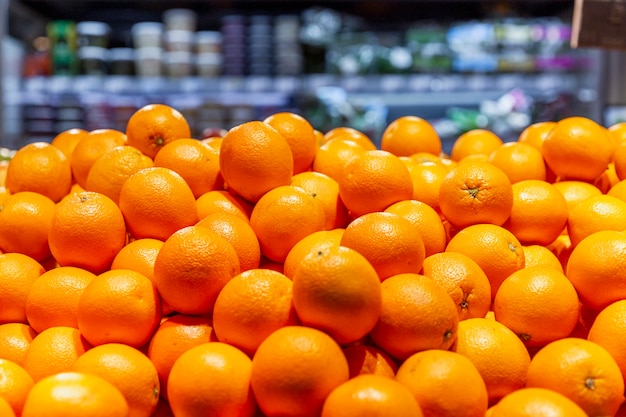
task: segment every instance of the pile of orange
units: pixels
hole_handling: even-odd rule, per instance
[[[220,138],[193,139],[183,114],[168,105],[156,104],[141,108],[128,121],[126,131],[73,129],[60,133],[52,142],[23,145],[2,168],[0,186],[0,415],[31,417],[191,417],[321,417],[388,416],[399,417],[626,416],[623,391],[626,378],[626,123],[606,128],[582,116],[533,124],[511,143],[486,130],[473,130],[458,137],[449,155],[443,154],[440,136],[426,120],[412,116],[398,118],[383,133],[379,147],[364,133],[343,126],[323,133],[298,114],[283,112],[233,127]]]

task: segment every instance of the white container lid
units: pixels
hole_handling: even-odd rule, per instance
[[[120,47],[118,48],[112,48],[108,51],[110,51],[110,59],[113,61],[131,61],[135,59],[135,50],[132,48],[128,48]]]
[[[146,21],[144,22],[140,22],[133,24],[131,31],[132,31],[133,36],[138,35],[150,35],[161,36],[164,27],[162,23],[158,22],[152,22]]]
[[[110,26],[104,22],[94,21],[83,21],[76,24],[76,31],[78,35],[93,36],[108,36],[111,30]]]
[[[77,56],[82,60],[92,59],[104,61],[107,61],[109,56],[109,52],[106,48],[95,46],[85,46],[79,48],[77,52]]]
[[[154,47],[147,47],[145,48],[139,48],[135,49],[135,58],[137,61],[141,61],[150,59],[163,60],[164,52],[162,48]]]
[[[194,32],[185,30],[172,30],[163,32],[163,36],[164,42],[169,43],[174,43],[172,42],[181,43],[187,43],[192,44],[194,39]]]
[[[196,65],[221,65],[223,61],[223,56],[219,53],[212,53],[209,52],[205,53],[201,53],[196,55]]]
[[[217,31],[199,31],[195,33],[195,41],[198,45],[198,43],[222,43],[222,36],[221,32]]]

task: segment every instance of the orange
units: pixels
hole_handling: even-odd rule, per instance
[[[92,273],[83,269],[69,266],[65,267],[61,266],[44,272],[32,285],[26,300],[25,312],[30,326],[38,333],[48,328],[58,326],[64,326],[78,328],[78,306],[79,300],[85,288],[96,276]]]
[[[340,347],[331,337],[319,330],[302,326],[285,326],[271,333],[259,346],[252,360],[251,386],[260,409],[265,415],[291,417],[312,417],[319,416],[326,398],[333,389],[349,379],[349,371],[347,361]]]
[[[385,212],[397,214],[408,220],[416,226],[424,244],[425,256],[429,256],[444,251],[447,242],[446,231],[439,215],[433,208],[425,203],[415,200],[405,200],[393,204],[385,209]]]
[[[150,417],[156,408],[159,397],[159,380],[155,366],[145,354],[134,348],[127,345],[115,343],[110,343],[97,346],[82,354],[74,363],[72,370],[76,372],[91,374],[101,377],[115,386],[123,395],[129,407],[128,417]]]
[[[200,226],[189,226],[176,232],[165,241],[156,259],[154,267],[154,281],[163,300],[168,305],[175,311],[186,314],[210,314],[219,293],[229,280],[240,272],[240,267],[237,253],[231,244],[224,238],[207,228]]]
[[[620,180],[626,179],[626,140],[621,140],[616,142],[615,149],[612,160],[617,178]]]
[[[404,273],[418,273],[422,268],[422,264],[425,257],[425,248],[418,227],[405,218],[398,214],[383,212],[373,212],[361,216],[349,223],[344,232],[341,239],[341,245],[354,249],[366,258],[376,271],[381,281],[393,275]]]
[[[7,323],[27,323],[25,309],[27,296],[33,283],[39,276],[45,272],[43,266],[32,258],[22,254],[16,253],[0,254],[0,324]]]
[[[477,317],[485,317],[491,306],[491,288],[489,280],[477,263],[464,254],[455,252],[442,252],[425,257],[422,274],[431,278],[444,287],[456,305],[460,321]]]
[[[119,206],[125,218],[129,231],[134,238],[153,238],[161,240],[165,240],[173,233],[181,228],[195,224],[198,220],[196,200],[189,186],[181,176],[168,168],[160,167],[153,167],[139,170],[128,178],[122,187],[119,200]]]
[[[616,197],[624,201],[626,201],[626,181],[624,180],[620,180],[622,181],[619,181],[615,184],[610,187],[610,188],[606,193],[606,194],[611,196]]]
[[[211,341],[216,341],[211,320],[206,316],[195,316],[176,314],[164,320],[153,335],[149,343],[147,350],[147,355],[156,368],[160,383],[160,394],[162,398],[167,399],[167,382],[172,366],[181,354],[193,347]]]
[[[466,357],[458,353],[444,350],[433,349],[413,354],[400,365],[396,376],[396,380],[408,387],[420,406],[425,417],[451,417],[455,416],[484,417],[488,404],[488,395],[486,386],[476,366]]]
[[[489,404],[494,404],[508,394],[524,387],[526,382],[526,375],[531,359],[526,347],[515,333],[505,326],[497,321],[485,318],[470,318],[459,323],[457,338],[452,350],[465,356],[476,366],[487,388]]]
[[[352,344],[342,349],[348,362],[350,379],[362,374],[374,374],[394,379],[397,369],[397,365],[391,357],[383,351],[375,346],[363,344]]]
[[[555,254],[559,260],[561,264],[563,269],[565,269],[572,251],[573,247],[570,239],[567,233],[560,235],[554,242],[547,246],[548,249]]]
[[[11,159],[6,171],[5,185],[8,191],[13,194],[22,191],[30,191],[42,194],[55,202],[57,202],[70,191],[72,180],[72,172],[70,166],[70,161],[61,150],[47,142],[36,142],[22,146]]]
[[[52,139],[51,144],[55,146],[61,150],[66,157],[70,160],[74,149],[80,140],[81,141],[88,133],[88,131],[80,128],[70,128],[59,133]]]
[[[251,388],[252,360],[236,348],[227,344],[219,342],[210,342],[193,347],[181,355],[173,365],[168,380],[169,392],[168,397],[171,408],[175,416],[198,416],[203,415],[253,417],[256,411],[256,404]]]
[[[626,122],[618,122],[608,126],[608,131],[609,133],[612,137],[615,143],[619,143],[623,140],[626,139]]]
[[[181,175],[192,191],[196,199],[205,193],[214,190],[223,189],[224,183],[220,170],[219,161],[219,151],[198,140],[189,138],[180,138],[172,141],[164,145],[154,158],[154,166],[169,168]]]
[[[15,252],[27,255],[38,261],[43,261],[51,255],[48,243],[48,235],[56,206],[52,200],[44,195],[28,191],[23,191],[9,195],[4,202],[0,204],[0,250],[7,252]]]
[[[511,182],[503,171],[490,163],[478,161],[467,161],[457,165],[446,176],[440,186],[439,200],[441,212],[450,223],[458,228],[480,223],[485,223],[501,225],[507,220],[511,212],[514,199]]]
[[[341,238],[345,229],[337,228],[338,229],[316,231],[310,234],[296,243],[288,253],[284,263],[283,271],[286,276],[292,279],[296,271],[300,266],[305,256],[314,251],[326,249],[331,246],[339,246],[340,244]]]
[[[222,175],[228,188],[249,201],[254,202],[258,201],[261,196],[273,188],[289,184],[294,171],[294,160],[288,140],[274,128],[268,124],[260,121],[250,121],[234,127],[224,135],[220,151],[219,161]]]
[[[450,156],[451,159],[455,161],[460,161],[469,156],[479,156],[487,158],[489,155],[503,144],[502,139],[492,132],[485,129],[472,129],[462,134],[455,139],[452,145]]]
[[[568,210],[567,203],[562,193],[551,184],[542,180],[522,180],[512,185],[513,195],[513,206],[509,217],[503,226],[514,234],[521,243],[525,245],[539,244],[544,246],[553,242],[561,233],[568,221]]]
[[[598,195],[586,199],[573,207],[569,213],[567,221],[567,231],[573,246],[577,246],[584,238],[595,232],[606,230],[612,230],[621,231],[626,229],[626,201],[610,195]]]
[[[162,309],[160,297],[152,282],[141,274],[132,270],[122,269],[117,269],[105,272],[95,277],[84,289],[78,304],[78,326],[85,338],[94,346],[110,343],[124,343],[130,346],[138,348],[143,346],[147,343],[158,326],[161,318]]]
[[[22,417],[125,417],[129,415],[129,408],[122,393],[110,383],[101,377],[89,374],[73,372],[63,372],[43,379],[35,384],[29,393],[24,406]]]
[[[201,219],[214,212],[225,212],[236,215],[248,221],[252,210],[252,204],[235,194],[225,190],[213,190],[202,195],[196,199],[198,218]]]
[[[493,305],[496,320],[500,322],[517,334],[527,347],[541,347],[552,341],[568,336],[575,329],[579,316],[579,301],[577,293],[574,287],[563,273],[549,267],[541,266],[535,266],[522,269],[513,273],[503,281],[495,297]]]
[[[560,272],[564,272],[562,265],[555,253],[551,251],[548,247],[540,245],[528,245],[522,247],[525,260],[525,267],[542,266],[551,267]]]
[[[486,417],[588,417],[587,413],[574,402],[568,398],[561,394],[552,390],[541,388],[522,388],[511,393],[506,396],[492,408]]]
[[[154,159],[158,152],[168,143],[177,139],[191,137],[191,131],[188,123],[184,116],[176,109],[164,104],[149,104],[142,107],[132,114],[128,120],[126,128],[127,144],[133,146],[151,158]]]
[[[291,112],[279,112],[266,117],[263,121],[276,129],[287,140],[293,156],[293,173],[296,174],[309,170],[313,163],[318,147],[318,141],[312,126],[305,118],[298,114]]]
[[[89,172],[96,160],[115,147],[126,144],[126,135],[122,132],[115,129],[105,129],[90,130],[87,135],[79,141],[74,150],[70,161],[72,174],[74,179],[81,187],[86,188],[86,182]]]
[[[0,359],[0,398],[5,399],[16,416],[20,416],[27,396],[34,384],[33,378],[29,374],[23,367],[16,363],[5,359]]]
[[[10,404],[2,397],[0,397],[0,415],[2,415],[8,417],[16,417],[16,415]]]
[[[51,223],[48,240],[52,254],[59,264],[63,266],[73,266],[82,268],[97,274],[107,270],[116,255],[126,243],[127,239],[125,220],[121,210],[111,199],[100,193],[86,191],[69,196],[58,204]]]
[[[324,139],[323,143],[326,143],[336,138],[343,140],[348,140],[353,141],[359,144],[363,149],[368,150],[372,150],[376,149],[376,146],[372,140],[364,133],[354,128],[345,126],[340,126],[327,131],[324,135]]]
[[[383,210],[395,202],[411,199],[413,194],[413,183],[407,167],[400,158],[387,151],[377,150],[369,150],[361,153],[348,161],[340,177],[336,179],[339,185],[339,194],[345,205],[355,218],[364,214]]]
[[[27,350],[24,358],[23,367],[31,376],[35,382],[54,374],[69,371],[78,357],[91,348],[91,346],[78,329],[63,326],[49,328],[36,335]]]
[[[626,353],[623,330],[625,326],[626,310],[626,300],[618,300],[601,310],[595,317],[589,329],[587,337],[588,340],[597,344],[604,348],[615,360],[619,367],[623,378],[626,383]]]
[[[333,390],[326,399],[322,408],[321,417],[351,417],[372,416],[419,417],[423,416],[420,406],[407,387],[392,379],[378,375],[360,375],[345,382]]]
[[[428,121],[416,116],[402,116],[389,123],[383,133],[381,139],[381,149],[392,153],[398,156],[408,156],[420,152],[427,152],[436,155],[440,155],[442,148],[442,144],[438,133]]]
[[[120,250],[115,257],[112,262],[110,269],[129,269],[140,273],[152,281],[154,278],[154,266],[158,253],[163,245],[163,241],[150,238],[144,238],[131,241]]]
[[[455,340],[459,320],[456,305],[443,287],[431,278],[422,275],[406,273],[393,276],[381,283],[382,297],[382,308],[379,321],[369,335],[376,345],[393,357],[400,360],[404,360],[416,352],[433,349],[448,349]]]
[[[626,297],[626,270],[623,265],[626,258],[626,232],[608,230],[593,233],[581,241],[572,251],[566,267],[566,275],[573,284],[578,292],[582,302],[594,310],[599,311],[610,304]]]
[[[536,148],[537,150],[542,151],[543,143],[550,132],[557,123],[553,121],[542,121],[533,123],[526,127],[520,134],[517,139],[517,143],[523,143],[528,144]]]
[[[6,323],[0,325],[0,358],[12,361],[22,366],[26,351],[36,334],[36,333],[28,324],[20,323]]]
[[[312,169],[316,172],[322,173],[332,178],[336,181],[343,176],[343,171],[350,160],[367,149],[355,141],[346,139],[336,138],[328,141],[320,146],[316,153]]]
[[[95,160],[85,180],[84,187],[86,190],[98,192],[105,195],[113,200],[116,204],[119,203],[119,198],[123,184],[130,176],[141,169],[153,166],[153,161],[134,147],[127,145],[121,145],[113,148],[107,151],[101,156]]]
[[[279,328],[289,325],[295,325],[299,323],[293,303],[293,285],[291,280],[279,272],[267,269],[251,269],[235,276],[228,282],[220,292],[215,303],[213,314],[213,327],[218,340],[238,348],[248,355],[252,356],[262,341],[270,334]]]
[[[203,139],[200,141],[208,145],[214,149],[219,151],[221,147],[222,140],[222,136],[218,136],[214,137],[211,137]]]
[[[490,280],[492,300],[494,298],[502,281],[514,272],[523,268],[525,264],[523,249],[521,243],[511,232],[500,226],[489,224],[478,224],[464,228],[450,239],[446,247],[446,252],[458,252],[464,254],[476,262]]]
[[[488,161],[502,170],[509,178],[512,184],[516,183],[523,180],[546,180],[546,168],[542,153],[537,149],[531,145],[525,143],[515,142],[510,142],[503,144],[489,155]]]
[[[259,240],[262,254],[271,260],[283,263],[290,249],[300,240],[310,234],[324,229],[326,220],[325,212],[321,204],[311,194],[299,187],[286,185],[274,188],[263,195],[255,205],[250,216],[250,223]]]
[[[412,179],[413,187],[413,194],[412,199],[425,203],[434,209],[438,212],[440,211],[439,192],[444,179],[450,170],[441,163],[427,162],[415,163],[408,165],[409,172]]]
[[[548,166],[560,179],[574,179],[592,181],[601,175],[607,168],[611,161],[614,149],[614,144],[606,128],[592,120],[584,117],[572,116],[559,120],[544,140],[542,152]]]
[[[562,394],[576,403],[590,416],[613,416],[624,401],[624,382],[620,369],[612,356],[598,344],[584,339],[570,337],[557,340],[545,346],[534,355],[529,366],[527,377],[527,387],[534,387],[550,389]]]
[[[206,227],[227,240],[233,247],[238,255],[240,266],[240,272],[259,267],[261,255],[260,243],[250,223],[238,216],[224,212],[221,213],[217,212],[208,215],[197,223],[198,226]]]
[[[568,214],[571,209],[580,202],[590,197],[602,194],[601,190],[594,185],[583,181],[573,180],[567,180],[565,181],[559,181],[554,183],[553,186],[562,193],[566,201],[568,208]]]
[[[347,208],[339,196],[339,187],[338,182],[326,175],[318,172],[310,171],[295,174],[292,178],[290,185],[300,187],[316,198],[323,208],[325,215],[325,229],[329,230],[343,227],[347,224],[349,217]]]
[[[356,251],[347,247],[334,245],[323,249],[319,248],[306,254],[293,276],[293,305],[298,316],[304,325],[319,329],[329,334],[340,344],[346,344],[357,341],[368,334],[376,324],[380,314],[382,301],[381,296],[380,280],[376,271],[363,255]]]

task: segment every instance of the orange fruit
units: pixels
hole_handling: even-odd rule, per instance
[[[537,150],[542,151],[543,143],[545,139],[557,123],[553,121],[542,121],[533,123],[524,128],[518,137],[517,140],[518,143],[523,143],[528,144],[536,148]]]
[[[563,273],[549,267],[536,266],[522,269],[513,273],[503,281],[495,297],[493,305],[496,320],[500,322],[516,333],[528,347],[541,347],[554,340],[568,336],[574,329],[578,321],[580,308],[578,296],[575,288]]]
[[[489,155],[503,144],[502,139],[492,132],[485,129],[472,129],[462,134],[455,139],[452,145],[450,156],[453,161],[460,161],[469,156],[479,156],[487,158]]]
[[[154,365],[158,374],[160,385],[160,393],[161,397],[167,399],[168,395],[167,393],[168,379],[172,366],[181,354],[193,347],[202,344],[212,341],[216,341],[211,320],[206,316],[194,316],[179,314],[175,314],[162,322],[153,335],[149,343],[147,350],[147,356]]]
[[[489,280],[477,263],[464,254],[455,252],[442,252],[425,257],[422,274],[431,278],[444,287],[454,302],[459,316],[459,321],[477,317],[485,317],[491,306],[491,288]]]
[[[438,212],[440,211],[439,192],[444,179],[450,170],[441,163],[427,162],[413,163],[408,165],[409,172],[412,179],[413,187],[413,194],[412,199],[422,202],[428,205]]]
[[[337,181],[343,176],[343,171],[350,160],[367,149],[355,141],[346,139],[336,138],[328,141],[320,146],[316,154],[312,167],[313,171],[325,174]]]
[[[382,281],[393,275],[404,273],[418,273],[422,268],[422,264],[425,257],[425,249],[418,227],[405,218],[398,214],[383,212],[373,212],[361,216],[349,223],[344,232],[340,241],[341,245],[355,250],[365,257],[374,268]]]
[[[460,321],[456,340],[452,350],[465,356],[476,366],[487,388],[489,404],[495,404],[504,396],[525,386],[527,371],[531,360],[528,350],[516,334],[504,325],[494,320],[478,317]]]
[[[6,323],[0,325],[0,358],[12,361],[22,366],[26,351],[36,334],[30,325],[22,323]]]
[[[548,247],[540,245],[528,245],[522,247],[525,260],[525,267],[542,266],[551,267],[560,272],[564,272],[562,264],[554,252],[551,251]]]
[[[589,329],[587,337],[588,340],[597,344],[604,348],[615,360],[619,367],[623,378],[626,383],[626,353],[623,330],[625,326],[626,310],[626,300],[618,300],[601,310],[595,317]]]
[[[81,187],[86,188],[86,181],[89,173],[96,160],[112,149],[126,144],[126,135],[120,130],[103,128],[89,131],[87,135],[82,139],[78,143],[75,147],[70,162],[72,175],[74,179]]]
[[[51,223],[48,240],[52,254],[59,264],[63,266],[73,266],[85,269],[96,274],[107,270],[116,255],[126,243],[127,239],[125,220],[121,210],[111,199],[100,193],[86,191],[69,196],[58,204]]]
[[[546,168],[542,153],[537,149],[529,144],[517,142],[509,142],[503,144],[489,155],[488,161],[502,170],[509,178],[512,184],[516,183],[523,180],[546,180]]]
[[[69,160],[60,149],[46,142],[35,142],[22,146],[12,157],[6,170],[5,187],[12,194],[22,191],[29,191],[41,194],[57,202],[70,191],[72,180],[72,173]]]
[[[153,166],[153,161],[134,147],[127,145],[121,145],[108,150],[104,154],[94,161],[83,185],[85,190],[98,192],[105,195],[110,198],[117,204],[119,203],[119,198],[123,184],[131,175],[143,168],[148,168]]]
[[[38,261],[43,261],[51,255],[48,243],[48,235],[56,206],[52,200],[44,195],[28,191],[23,191],[9,195],[0,206],[0,250],[7,252],[15,252],[24,254]]]
[[[590,197],[581,202],[571,209],[568,216],[567,223],[567,231],[573,246],[577,246],[584,238],[595,232],[606,230],[612,230],[621,231],[626,229],[626,202],[616,197],[604,194]]]
[[[514,199],[511,182],[503,171],[490,163],[477,161],[466,161],[466,163],[460,163],[447,174],[440,186],[439,200],[441,212],[450,223],[458,228],[480,223],[485,223],[501,225],[507,220],[511,212]]]
[[[374,374],[394,379],[397,369],[397,365],[391,357],[383,351],[375,346],[363,344],[352,344],[343,348],[344,354],[348,362],[350,379],[359,375],[366,374]]]
[[[45,272],[43,266],[32,258],[22,254],[16,253],[0,254],[0,324],[7,323],[27,323],[25,309],[27,296],[33,283],[39,276]]]
[[[626,140],[620,140],[615,143],[615,148],[612,160],[617,178],[620,180],[626,179]]]
[[[22,417],[125,417],[129,415],[129,408],[122,393],[110,383],[97,375],[73,372],[62,372],[45,378],[35,383],[26,400],[23,411]]]
[[[254,417],[256,410],[255,400],[251,388],[252,360],[236,348],[227,344],[219,342],[209,342],[191,348],[180,356],[173,365],[168,380],[168,397],[171,408],[175,416],[197,416],[204,415]]]
[[[373,150],[377,148],[374,142],[364,133],[354,128],[345,126],[340,126],[327,131],[324,135],[324,139],[323,143],[326,143],[336,138],[343,140],[348,140],[353,141],[359,144],[363,149],[368,150]]]
[[[168,168],[178,173],[190,187],[196,199],[205,193],[214,190],[223,189],[224,185],[224,181],[220,172],[219,159],[219,151],[198,140],[189,138],[180,138],[172,141],[164,145],[154,158],[154,166]]]
[[[322,330],[333,337],[339,344],[346,344],[357,341],[368,334],[376,324],[380,314],[382,301],[381,296],[380,280],[376,271],[363,255],[348,247],[334,245],[323,249],[319,248],[308,253],[302,260],[293,277],[293,305],[298,316],[304,325]]]
[[[357,217],[367,213],[383,210],[395,202],[411,199],[413,194],[413,183],[407,167],[400,158],[387,151],[377,150],[369,150],[358,154],[356,158],[349,159],[340,177],[336,179],[339,185],[339,195],[352,216]]]
[[[21,415],[25,400],[34,383],[33,379],[27,371],[20,365],[12,361],[0,358],[0,390],[0,398],[5,399],[13,413],[17,416]]]
[[[509,394],[496,404],[485,417],[587,417],[587,413],[574,402],[565,396],[552,390],[541,388],[522,388]]]
[[[80,356],[74,363],[72,370],[76,372],[91,374],[99,376],[111,383],[122,393],[129,407],[128,417],[150,417],[156,408],[159,397],[159,380],[155,366],[145,354],[138,350],[127,345],[115,343],[109,343],[94,347]]]
[[[49,328],[36,335],[27,350],[24,358],[23,367],[31,376],[35,382],[54,374],[69,371],[78,357],[91,348],[91,346],[78,329],[64,326],[58,326]]]
[[[210,314],[219,293],[227,282],[240,272],[239,259],[236,251],[228,241],[206,227],[200,226],[190,226],[177,231],[165,241],[156,259],[154,267],[154,281],[164,302],[177,312],[188,314]]]
[[[258,201],[260,197],[273,188],[289,184],[294,171],[294,160],[288,140],[274,128],[268,124],[260,121],[250,121],[234,127],[224,135],[220,151],[219,161],[222,175],[228,188],[249,201],[254,202]]]
[[[120,250],[115,257],[112,262],[110,269],[129,269],[138,272],[152,281],[154,280],[154,265],[158,254],[164,242],[158,239],[146,238],[131,241]]]
[[[568,208],[568,214],[571,209],[580,202],[590,197],[602,194],[601,190],[592,184],[583,181],[573,180],[566,180],[564,181],[560,181],[553,183],[553,186],[562,193],[566,201]]]
[[[370,334],[371,338],[376,345],[396,359],[403,360],[417,352],[432,349],[448,349],[455,340],[459,320],[456,305],[443,287],[431,278],[421,275],[408,273],[392,276],[381,283],[382,297],[382,308],[378,322]]]
[[[127,144],[133,146],[151,158],[154,159],[158,152],[168,143],[177,139],[191,137],[191,131],[187,121],[180,111],[165,104],[148,104],[135,111],[128,120],[126,128]]]
[[[266,415],[292,417],[312,417],[319,416],[325,399],[333,389],[349,379],[349,371],[347,361],[340,347],[331,337],[319,330],[302,326],[285,326],[271,333],[259,346],[252,360],[251,386],[260,409]]]
[[[424,417],[445,417],[452,416],[483,417],[487,411],[488,401],[488,395],[486,386],[476,366],[466,357],[458,353],[439,349],[432,349],[413,354],[401,364],[396,375],[396,380],[406,386],[416,399],[422,410]]]
[[[309,170],[313,163],[318,147],[318,142],[313,127],[305,118],[298,114],[291,112],[279,112],[266,117],[263,121],[276,129],[287,140],[293,156],[293,173],[296,174]]]
[[[130,346],[138,348],[144,346],[150,339],[160,322],[162,311],[161,301],[158,292],[150,280],[136,271],[124,269],[118,269],[105,272],[95,277],[84,289],[78,304],[78,327],[89,343],[95,346],[107,343],[124,343]]]
[[[378,375],[360,375],[345,382],[333,390],[326,399],[322,408],[321,417],[357,417],[369,415],[388,415],[396,417],[422,417],[421,408],[407,387],[392,379]]]
[[[436,155],[440,155],[442,148],[442,144],[438,133],[428,121],[416,116],[402,116],[392,121],[384,130],[381,139],[381,149],[392,153],[398,156],[408,156],[420,152],[427,152]]]
[[[80,128],[70,128],[59,133],[52,139],[51,144],[55,146],[61,150],[66,157],[70,160],[75,147],[88,133],[88,131]]]
[[[540,349],[532,358],[527,375],[527,387],[534,387],[550,389],[562,394],[576,403],[589,415],[604,416],[613,416],[624,401],[624,382],[620,369],[612,356],[598,344],[584,339],[570,337],[557,340]]]
[[[233,247],[238,255],[240,266],[240,272],[259,267],[261,255],[260,243],[250,223],[238,216],[224,212],[217,212],[208,215],[197,223],[198,226],[206,227],[227,240]]]
[[[2,415],[8,417],[16,417],[16,415],[10,404],[2,397],[0,397],[0,415]]]
[[[512,232],[522,244],[527,245],[536,244],[545,246],[551,243],[561,234],[568,221],[568,210],[567,203],[562,193],[551,184],[542,180],[522,180],[512,185],[513,195],[513,206],[509,217],[502,226]]]
[[[562,179],[574,179],[592,181],[601,175],[607,168],[612,158],[614,145],[607,129],[594,121],[585,117],[571,116],[559,120],[544,140],[542,152],[548,167],[553,170],[556,175]]]
[[[624,201],[626,201],[626,180],[622,180],[611,186],[609,190],[605,193],[611,196],[616,197]]]
[[[31,327],[38,333],[48,328],[58,326],[64,326],[78,328],[78,306],[79,300],[86,286],[95,278],[95,274],[83,269],[69,266],[65,267],[61,266],[45,272],[34,281],[27,297],[25,309],[27,319]]]
[[[310,171],[295,174],[292,178],[290,185],[300,187],[316,198],[324,210],[325,216],[325,229],[329,230],[337,228],[345,227],[349,218],[347,209],[339,196],[339,187],[338,182],[326,175],[318,172]]]
[[[571,245],[571,241],[567,233],[560,235],[554,242],[547,246],[548,249],[555,254],[559,260],[561,264],[563,269],[565,269],[574,246]]]
[[[339,246],[340,244],[341,238],[345,229],[337,228],[338,229],[324,230],[314,232],[303,238],[294,245],[287,255],[284,262],[283,271],[284,274],[292,280],[295,272],[300,266],[305,256],[314,251],[324,250],[331,246]]]
[[[300,187],[287,185],[274,188],[263,195],[255,205],[250,217],[250,223],[259,240],[262,254],[271,260],[283,263],[290,249],[300,240],[310,234],[324,229],[326,218],[324,210],[316,198]]]
[[[125,218],[129,231],[134,238],[155,238],[163,241],[176,231],[184,227],[195,224],[198,220],[196,201],[191,189],[180,175],[170,169],[162,167],[143,168],[130,176],[122,187],[119,202],[119,206]]]
[[[262,341],[270,334],[279,328],[289,325],[295,325],[299,323],[293,304],[293,285],[291,280],[279,272],[266,269],[251,269],[235,276],[226,284],[217,297],[213,311],[213,327],[218,340],[233,346],[252,356]]]
[[[196,199],[198,218],[201,219],[214,212],[225,212],[236,215],[248,221],[252,210],[252,205],[241,197],[235,194],[225,190],[213,190],[202,195]]]
[[[626,139],[626,122],[618,122],[611,125],[607,128],[609,133],[612,137],[615,143],[619,143],[624,139]]]

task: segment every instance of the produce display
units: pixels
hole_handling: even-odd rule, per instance
[[[0,416],[47,417],[288,417],[395,417],[626,416],[626,122],[606,127],[588,118],[575,116],[530,124],[515,141],[504,141],[490,130],[472,129],[457,137],[448,155],[434,126],[418,116],[403,116],[389,123],[378,142],[350,126],[321,131],[299,114],[284,111],[236,125],[219,136],[193,138],[188,122],[179,110],[164,104],[149,104],[132,113],[124,129],[66,129],[49,142],[34,142],[1,154],[0,167]]]

